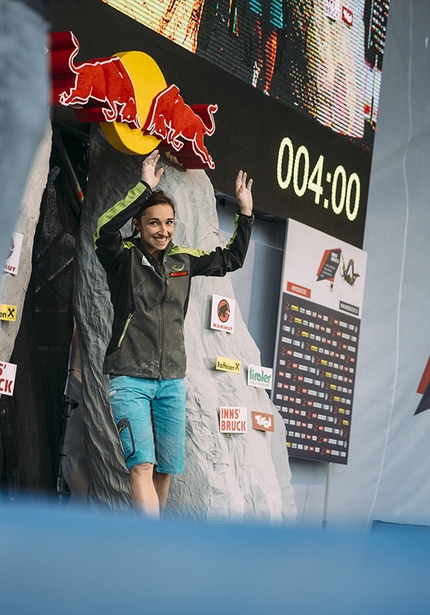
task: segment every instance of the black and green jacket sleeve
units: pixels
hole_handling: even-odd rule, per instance
[[[108,271],[113,268],[120,257],[124,249],[123,239],[120,230],[128,221],[132,219],[142,205],[149,197],[152,193],[148,185],[143,182],[139,182],[135,187],[130,190],[125,197],[110,208],[98,219],[97,228],[94,234],[94,246],[98,257],[105,270]]]
[[[249,243],[251,234],[251,228],[254,221],[254,216],[248,216],[241,214],[237,214],[235,218],[235,225],[234,232],[229,242],[225,248],[219,247],[210,252],[199,250],[175,246],[169,251],[169,256],[182,253],[188,254],[190,261],[190,274],[192,277],[197,275],[212,276],[224,276],[227,272],[232,272],[243,266]]]

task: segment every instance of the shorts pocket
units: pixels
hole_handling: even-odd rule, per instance
[[[123,418],[118,421],[117,426],[118,431],[121,441],[124,453],[124,458],[126,463],[135,453],[135,442],[130,421],[127,418]]]

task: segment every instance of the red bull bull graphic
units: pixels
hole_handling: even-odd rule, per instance
[[[101,58],[75,66],[74,59],[79,52],[80,46],[75,36],[70,32],[52,34],[51,61],[52,75],[54,84],[52,90],[52,104],[58,104],[73,107],[80,121],[84,122],[117,121],[126,122],[136,129],[140,127],[137,112],[136,97],[132,81],[124,65],[119,57]]]
[[[135,51],[118,53],[106,58],[99,58],[80,64],[75,64],[75,59],[79,51],[79,42],[72,32],[59,32],[51,34],[51,64],[52,86],[51,100],[53,105],[71,106],[80,122],[100,122],[105,136],[114,148],[128,154],[146,154],[158,147],[174,155],[178,163],[187,168],[204,168],[213,169],[215,165],[204,143],[204,136],[213,134],[215,130],[214,114],[217,110],[217,104],[186,105],[175,84],[168,85],[157,63],[146,53]]]
[[[204,143],[204,134],[212,135],[215,130],[213,115],[217,110],[217,105],[198,105],[198,113],[195,112],[192,106],[188,106],[180,95],[178,86],[172,84],[155,97],[143,130],[157,136],[170,146],[178,153],[184,148],[184,139],[190,142],[193,151],[204,162],[206,166],[212,169],[215,165]],[[178,160],[186,166],[186,160],[190,153],[186,148],[182,155],[177,156]],[[206,118],[206,124],[203,120],[202,116]]]

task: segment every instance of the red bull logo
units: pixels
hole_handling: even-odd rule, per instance
[[[187,105],[179,93],[179,88],[173,84],[155,97],[154,101],[143,130],[157,136],[171,146],[176,152],[180,152],[184,146],[184,139],[190,142],[193,150],[209,168],[214,168],[214,163],[204,143],[204,134],[212,135],[215,130],[213,115],[217,110],[217,105],[203,105],[203,116],[206,117],[206,122],[194,111],[192,107]]]
[[[99,58],[80,64],[74,64],[79,50],[79,42],[71,31],[51,34],[51,45],[52,105],[72,106],[80,122],[100,122],[105,136],[115,148],[129,154],[147,154],[157,147],[171,152],[185,168],[214,168],[214,163],[204,143],[205,135],[211,136],[215,130],[214,114],[217,110],[217,104],[186,105],[176,84],[167,85],[161,70],[152,58],[143,52],[123,52],[107,58]]]
[[[54,104],[58,101],[60,105],[74,107],[78,110],[83,107],[88,107],[77,114],[81,121],[105,121],[110,122],[117,121],[126,122],[138,129],[139,124],[135,94],[133,84],[128,73],[119,57],[103,58],[84,63],[76,66],[73,61],[79,51],[79,44],[73,33],[69,32],[66,37],[60,37],[60,44],[63,51],[66,43],[66,54],[56,53],[52,54],[53,62],[53,75],[63,74],[69,85],[61,92],[53,87]]]

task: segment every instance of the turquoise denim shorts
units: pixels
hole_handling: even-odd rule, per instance
[[[161,380],[122,376],[118,376],[109,380],[108,391],[113,416],[121,439],[126,467],[130,470],[136,465],[147,462],[155,465],[157,473],[178,474],[184,472],[186,395],[184,379],[171,379]]]

